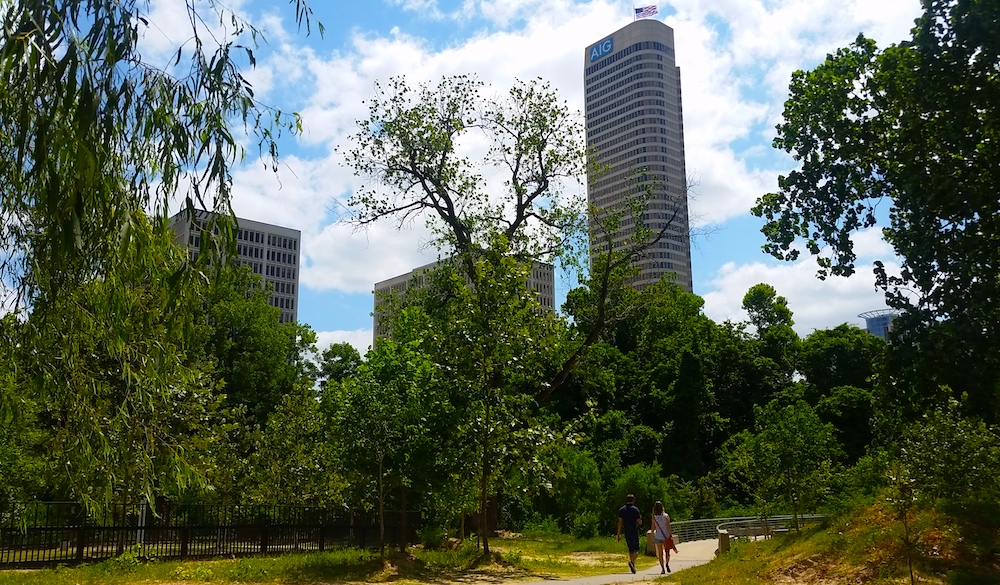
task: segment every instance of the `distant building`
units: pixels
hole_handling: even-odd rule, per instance
[[[692,279],[680,73],[675,63],[673,29],[657,20],[641,19],[586,47],[584,54],[584,77],[587,144],[594,152],[594,162],[607,166],[607,173],[589,182],[588,201],[599,209],[615,208],[643,193],[636,177],[643,174],[654,188],[642,216],[643,226],[657,233],[666,227],[666,235],[637,261],[641,272],[629,283],[638,288],[655,283],[665,274],[674,273],[678,285],[691,293]],[[598,253],[622,249],[636,229],[632,217],[624,217],[620,231],[608,243],[591,226],[591,258]]]
[[[866,324],[866,328],[869,334],[880,337],[888,342],[888,335],[892,328],[892,322],[897,313],[894,309],[882,309],[869,311],[859,314],[858,317],[865,319]]]
[[[281,310],[280,322],[297,322],[299,283],[299,267],[301,231],[293,229],[245,219],[237,218],[237,263],[251,268],[265,283],[273,286],[271,304]],[[184,211],[170,217],[170,226],[176,235],[179,243],[186,245],[192,258],[198,257],[201,241],[201,235],[214,213],[205,211],[197,211],[194,222],[189,222]]]
[[[388,327],[380,321],[384,308],[386,294],[397,295],[405,293],[411,286],[418,288],[424,286],[424,274],[440,265],[440,261],[436,261],[417,268],[407,273],[376,283],[374,287],[373,333],[375,340],[389,336]],[[554,312],[555,308],[554,275],[554,265],[546,263],[533,262],[526,283],[527,288],[535,291],[540,305],[543,309]]]

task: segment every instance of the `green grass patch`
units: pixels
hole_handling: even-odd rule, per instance
[[[670,576],[667,580],[678,585],[697,585],[723,583],[759,584],[780,583],[797,583],[897,585],[910,583],[903,528],[897,517],[883,505],[875,504],[832,520],[826,524],[771,539],[752,542],[734,542],[730,553],[718,557],[709,564],[688,569]],[[970,525],[970,520],[931,510],[920,510],[908,519],[911,538],[909,544],[916,582],[924,584],[971,585],[1000,584],[1000,556],[995,543],[1000,534],[1000,528],[991,520],[993,539],[972,537],[982,532],[983,516],[978,517],[979,525]]]
[[[105,562],[74,567],[17,571],[0,571],[0,585],[110,585],[200,583],[234,584],[239,583],[271,583],[317,585],[327,583],[370,583],[391,582],[395,584],[558,579],[623,572],[627,561],[625,545],[610,537],[577,540],[568,535],[545,533],[491,539],[491,558],[484,558],[474,539],[435,550],[413,547],[405,554],[389,549],[383,559],[377,552],[353,549],[275,556],[201,560],[143,561],[134,550]],[[640,556],[636,564],[642,569],[656,563],[651,557]]]
[[[48,569],[16,571],[0,571],[0,585],[78,585],[156,583],[176,583],[180,582],[201,583],[323,583],[335,581],[365,581],[378,574],[382,567],[377,553],[353,549],[317,553],[291,554],[273,557],[250,557],[230,559],[135,562],[128,554],[96,564]]]

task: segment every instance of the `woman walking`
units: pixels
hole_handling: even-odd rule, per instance
[[[664,512],[664,508],[661,501],[655,501],[652,516],[652,525],[654,532],[654,541],[658,560],[661,567],[661,574],[669,573],[671,571],[669,566],[670,554],[670,549],[675,548],[673,542],[669,516]]]

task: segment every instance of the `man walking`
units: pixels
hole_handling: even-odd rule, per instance
[[[629,561],[628,565],[632,573],[636,573],[635,562],[640,550],[638,529],[642,522],[641,513],[635,505],[635,496],[629,493],[626,498],[626,503],[619,510],[619,516],[617,534],[617,539],[620,543],[623,532],[624,534],[629,553]]]

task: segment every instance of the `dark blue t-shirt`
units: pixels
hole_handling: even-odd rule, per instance
[[[621,518],[623,523],[623,534],[628,535],[634,535],[638,536],[638,529],[637,520],[641,519],[641,514],[638,508],[633,504],[626,503],[619,510],[619,518]]]

